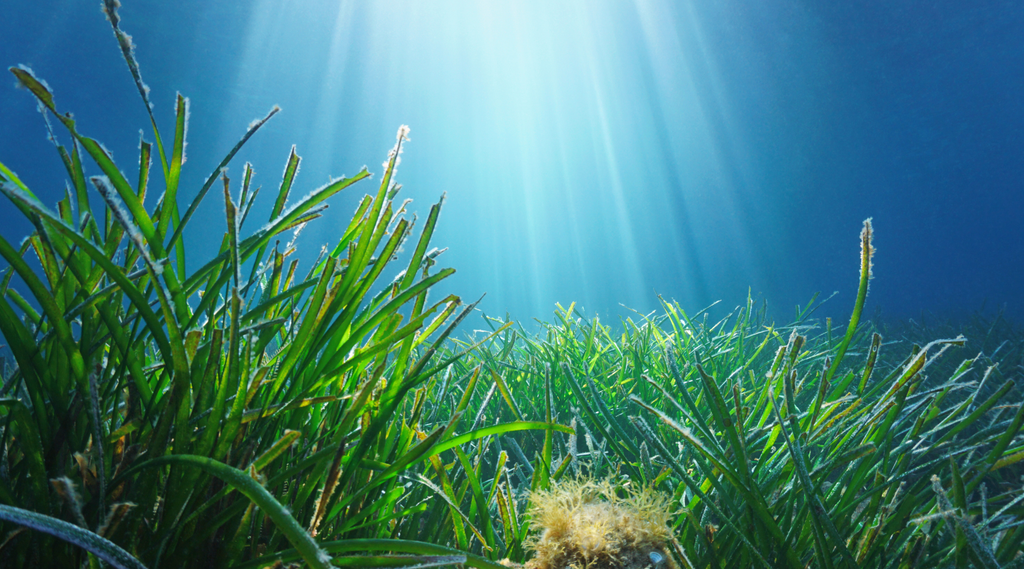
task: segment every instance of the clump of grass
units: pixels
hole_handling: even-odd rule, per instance
[[[400,128],[378,187],[360,200],[350,222],[303,276],[289,241],[294,232],[320,216],[329,198],[371,176],[365,169],[304,194],[293,193],[300,157],[292,148],[267,222],[252,232],[250,214],[259,190],[253,166],[245,164],[236,178],[225,171],[237,152],[278,110],[251,124],[187,205],[178,204],[189,100],[175,98],[173,138],[164,140],[151,113],[153,142],[141,141],[137,177],[125,175],[100,143],[80,132],[71,115],[58,108],[53,90],[24,66],[10,70],[70,138],[65,146],[57,132],[49,132],[71,181],[55,211],[45,206],[11,168],[0,162],[0,190],[36,229],[18,248],[0,237],[0,254],[9,265],[0,277],[0,330],[17,364],[4,378],[0,399],[0,564],[7,566],[96,566],[101,560],[117,567],[263,566],[300,560],[312,567],[359,563],[402,565],[458,563],[488,568],[497,564],[469,552],[470,540],[479,535],[490,556],[499,556],[493,533],[466,532],[460,503],[466,488],[452,489],[441,456],[470,460],[459,446],[489,435],[533,429],[569,430],[549,422],[521,421],[468,431],[459,425],[473,388],[452,413],[429,420],[423,413],[430,386],[466,353],[440,350],[447,337],[472,310],[455,295],[428,301],[428,291],[455,271],[435,268],[439,251],[428,247],[443,204],[433,204],[417,235],[393,177],[408,129]],[[189,272],[182,235],[197,208],[216,186],[226,213],[219,253]],[[123,32],[115,0],[102,5],[147,111],[152,108],[130,37]],[[433,500],[449,501],[457,532],[437,541],[460,548],[425,543]],[[474,497],[482,501],[480,482],[496,476],[476,463]],[[151,210],[144,207],[146,195],[162,184],[162,197]],[[92,209],[89,185],[100,194],[107,207]]]
[[[1019,482],[1024,462],[1023,411],[1019,389],[1018,351],[991,327],[974,352],[966,336],[938,337],[925,328],[916,335],[928,341],[903,346],[884,341],[880,330],[859,323],[871,276],[872,230],[867,224],[861,236],[861,279],[852,319],[841,339],[833,335],[830,317],[821,322],[808,317],[821,307],[810,302],[790,325],[775,326],[752,300],[717,321],[705,311],[690,315],[677,304],[663,301],[661,313],[623,321],[617,331],[571,306],[559,309],[539,336],[508,328],[454,367],[482,365],[491,373],[497,395],[480,401],[482,421],[530,414],[574,426],[576,432],[541,438],[530,433],[501,442],[516,473],[508,482],[525,490],[545,488],[572,473],[609,476],[669,493],[682,511],[672,524],[680,548],[671,552],[682,567],[873,567],[1004,566],[1024,560],[1024,517]],[[516,562],[528,559],[528,550],[519,548]],[[493,331],[507,322],[488,318]]]

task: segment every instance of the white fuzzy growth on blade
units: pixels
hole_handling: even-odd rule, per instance
[[[290,206],[286,206],[280,214],[275,218],[269,221],[259,228],[249,238],[261,236],[272,229],[276,225],[289,216],[301,205],[307,200],[321,193],[327,188],[341,180],[347,179],[343,177],[335,180],[328,184],[319,187],[308,193],[299,200]],[[320,210],[312,210],[306,213],[312,213]]]
[[[409,204],[413,202],[413,198],[406,198],[401,204],[397,211],[394,213],[394,217],[397,218],[402,215],[406,213],[406,209]],[[414,216],[415,219],[415,213]]]
[[[862,267],[862,271],[866,269],[869,280],[873,278],[873,258],[875,251],[873,244],[873,233],[872,218],[864,219],[862,231],[860,235],[861,241],[861,245],[862,263],[866,262],[866,267]]]
[[[301,157],[297,155],[296,149],[297,149],[296,145],[292,144],[289,154],[289,160],[285,164],[284,168],[282,172],[282,179],[287,174],[288,168],[291,162],[291,156],[295,156],[297,160],[295,173],[293,176],[293,181],[295,176],[297,176],[299,167],[301,163]]]
[[[46,80],[42,79],[27,65],[23,63],[18,63],[17,69],[24,72],[42,86],[50,96],[51,103],[53,99],[53,92]],[[23,80],[14,75],[14,87],[20,89],[27,89],[30,87],[21,81]]]
[[[329,184],[313,190],[299,200],[290,206],[286,206],[278,217],[268,222],[258,229],[256,233],[260,234],[268,231],[276,224],[293,213],[296,209],[308,199],[323,191]]]
[[[154,106],[149,97],[150,91],[150,87],[142,80],[137,61],[134,54],[135,48],[131,36],[120,29],[114,24],[114,33],[121,47],[124,56],[142,97],[148,108],[152,110]]]
[[[117,33],[117,38],[124,48],[128,50],[131,55],[134,55],[134,49],[135,47],[131,36],[125,32],[118,30]]]
[[[95,141],[99,148],[105,156],[113,161],[113,153],[102,143],[98,141]],[[104,179],[107,179],[107,176],[103,176]]]
[[[387,171],[388,167],[392,160],[394,160],[394,165],[392,171],[392,177],[397,169],[401,162],[402,142],[411,140],[408,136],[410,129],[407,125],[401,125],[396,136],[396,145],[388,152],[388,161],[382,164],[383,168]]]
[[[46,105],[41,101],[37,101],[37,110],[41,115],[44,122],[47,133],[47,139],[58,148],[61,148],[57,140],[47,113],[48,111]]]
[[[290,249],[294,247],[297,239],[308,222],[304,222],[296,226],[293,232],[292,238],[285,248],[286,250]]]
[[[104,176],[94,176],[89,179],[97,189],[104,200],[107,204],[118,223],[126,230],[130,239],[136,243],[142,250],[144,243],[140,232],[131,220],[131,216],[124,208],[123,204],[112,187],[108,177]]]
[[[52,94],[52,90],[46,81],[35,74],[31,68],[23,64],[20,64],[15,67],[27,74],[41,85],[48,92]],[[16,87],[28,88],[18,79],[15,83]]]
[[[119,15],[117,14],[117,10],[121,5],[119,0],[105,0],[101,6],[101,10],[114,27],[118,26],[119,22]]]
[[[183,142],[182,147],[181,165],[185,164],[186,160],[187,140],[188,127],[190,118],[190,100],[188,97],[184,97],[184,125],[182,137]],[[178,93],[179,97],[180,93]]]
[[[258,128],[276,113],[281,111],[281,107],[275,104],[270,112],[266,117],[255,119],[247,126],[247,131],[251,131]]]
[[[124,208],[123,204],[112,187],[109,180],[106,176],[94,176],[89,179],[97,189],[110,209],[115,219],[125,230],[129,237],[135,244],[147,265],[159,276],[163,271],[163,264],[154,262],[139,229],[132,221],[130,215]]]

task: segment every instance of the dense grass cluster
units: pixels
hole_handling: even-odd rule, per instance
[[[967,335],[910,325],[893,328],[860,323],[871,272],[872,230],[867,221],[862,235],[860,287],[850,323],[840,336],[807,305],[788,326],[775,326],[752,301],[717,321],[664,300],[660,313],[624,320],[617,331],[569,306],[534,335],[508,321],[484,317],[487,331],[452,334],[473,310],[454,295],[430,302],[429,289],[455,271],[435,268],[438,251],[429,245],[442,203],[433,205],[417,233],[393,177],[407,129],[401,128],[378,186],[364,197],[337,242],[301,274],[288,233],[317,218],[329,197],[371,176],[364,170],[293,199],[300,156],[290,153],[269,220],[255,231],[248,217],[259,190],[249,163],[235,181],[224,170],[242,145],[277,111],[252,124],[184,209],[178,199],[189,101],[177,96],[173,137],[166,147],[151,113],[153,143],[141,142],[137,176],[125,176],[100,143],[78,132],[74,119],[58,110],[52,90],[24,66],[10,70],[66,132],[50,132],[70,183],[53,212],[2,162],[0,190],[35,229],[18,247],[0,237],[0,332],[13,360],[0,389],[0,566],[255,567],[302,562],[309,566],[499,566],[501,559],[521,564],[532,556],[530,497],[550,496],[559,482],[598,480],[624,497],[666,495],[673,512],[668,552],[679,567],[1022,567],[1024,493],[1021,488],[1024,409],[1014,381],[1024,368],[1024,338],[1004,321],[976,322]],[[182,236],[196,208],[216,186],[227,213],[219,254],[188,273]],[[103,5],[147,110],[150,97],[112,0]],[[158,184],[163,196],[148,210],[145,195]],[[90,184],[106,205],[93,210]],[[149,179],[153,161],[163,184]]]
[[[494,340],[490,364],[507,370],[503,383],[514,397],[508,408],[547,397],[540,386],[550,380],[558,421],[574,420],[587,444],[563,436],[550,463],[553,471],[566,461],[602,476],[613,475],[624,485],[649,485],[671,494],[681,508],[675,522],[677,552],[683,567],[842,567],[1006,566],[1018,558],[1024,534],[1020,520],[1022,440],[1020,395],[1006,375],[1020,375],[1021,343],[964,358],[963,337],[924,344],[886,343],[869,327],[859,327],[835,376],[828,379],[840,341],[831,337],[829,326],[805,319],[784,327],[771,327],[749,304],[718,322],[688,316],[677,305],[666,303],[661,317],[626,323],[622,335],[566,309],[543,338],[513,337],[510,330]]]

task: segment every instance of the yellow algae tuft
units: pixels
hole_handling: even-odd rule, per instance
[[[585,478],[561,482],[548,490],[534,492],[531,497],[530,513],[534,527],[538,530],[527,544],[535,553],[535,557],[525,565],[526,569],[643,569],[676,569],[675,564],[668,552],[668,545],[673,536],[668,524],[671,513],[668,499],[656,491],[646,488],[620,496],[610,481],[596,481]]]

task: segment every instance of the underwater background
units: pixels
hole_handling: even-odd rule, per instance
[[[228,175],[239,176],[246,160],[257,168],[254,183],[275,192],[291,144],[303,157],[296,197],[366,164],[377,177],[398,125],[411,125],[410,141],[397,177],[421,218],[443,192],[448,198],[432,242],[448,249],[440,262],[459,271],[433,294],[455,292],[470,300],[487,293],[480,307],[489,314],[549,320],[556,302],[604,317],[656,309],[658,293],[694,311],[720,299],[726,309],[745,301],[748,289],[764,298],[783,321],[816,292],[840,291],[828,313],[844,321],[857,287],[858,233],[863,219],[873,217],[878,251],[867,315],[918,319],[923,312],[950,319],[1006,307],[1006,315],[1020,321],[1024,310],[1024,3],[1014,1],[927,2],[918,0],[841,3],[803,1],[329,2],[320,0],[223,2],[127,1],[120,14],[133,35],[161,128],[170,133],[176,90],[191,98],[191,122],[181,193],[188,201],[250,122],[279,104],[283,109],[233,161]],[[59,108],[74,111],[81,132],[104,142],[131,179],[139,136],[149,122],[96,0],[4,0],[0,6],[0,64],[27,64],[53,88]],[[49,205],[63,194],[65,175],[29,93],[14,88],[11,75],[0,90],[0,157]],[[299,256],[308,262],[344,228],[365,187],[334,197],[326,221],[313,224],[299,238]],[[207,199],[185,236],[194,263],[213,255],[224,232],[223,204]],[[15,243],[32,229],[5,199],[0,232]],[[272,200],[258,200],[254,219],[267,219]]]

